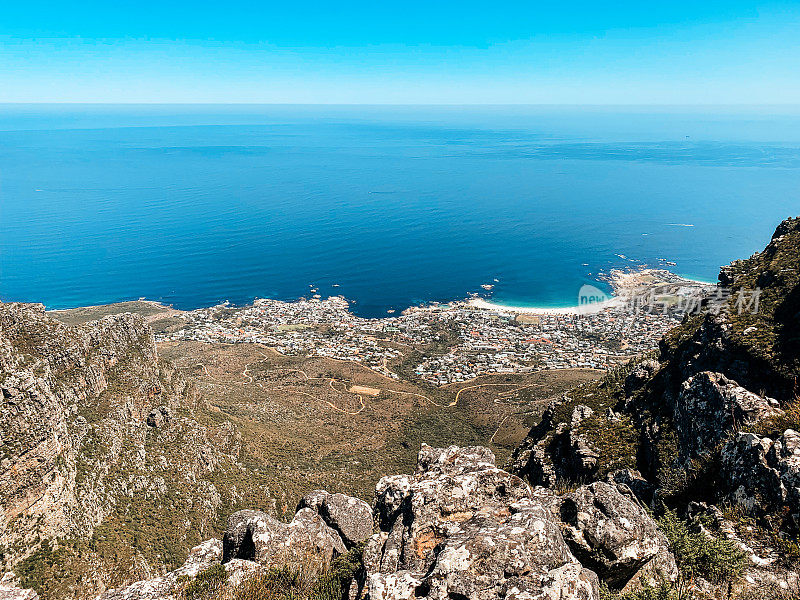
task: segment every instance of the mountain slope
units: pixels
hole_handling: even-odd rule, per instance
[[[240,443],[235,430],[221,418],[212,426],[200,426],[193,417],[204,412],[184,379],[170,365],[158,359],[152,333],[141,318],[130,314],[113,316],[78,326],[68,326],[48,316],[40,305],[0,304],[0,385],[2,389],[0,465],[0,537],[3,567],[15,569],[25,585],[37,588],[45,598],[87,597],[108,587],[180,564],[186,558],[186,549],[217,531],[236,496],[246,495],[243,489],[252,476],[242,477],[242,469],[236,464]]]
[[[579,386],[551,405],[511,458],[510,469],[535,484],[555,486],[602,479],[625,481],[646,502],[655,508],[665,503],[684,513],[695,503],[718,504],[753,519],[776,540],[797,536],[800,519],[800,455],[795,430],[800,430],[798,402],[800,367],[800,218],[781,222],[765,250],[721,269],[719,288],[700,311],[664,337],[657,353],[610,373],[599,381]]]

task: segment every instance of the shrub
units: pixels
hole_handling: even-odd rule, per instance
[[[301,600],[307,598],[310,590],[311,584],[301,571],[285,567],[271,569],[262,575],[248,580],[237,588],[233,596],[234,600]]]
[[[744,568],[744,553],[729,540],[721,539],[708,535],[702,530],[692,531],[686,523],[678,517],[674,511],[666,510],[657,522],[668,540],[679,570],[679,577],[675,587],[677,600],[684,600],[692,598],[690,590],[698,575],[713,583],[722,583],[740,577]]]
[[[363,545],[359,545],[332,561],[326,570],[315,576],[313,570],[293,569],[286,567],[271,569],[264,574],[247,581],[235,590],[232,600],[340,600],[345,597],[351,582],[363,573]]]
[[[744,555],[731,541],[711,536],[698,527],[694,530],[673,511],[665,510],[664,514],[658,519],[658,523],[668,540],[679,570],[679,577],[675,583],[663,582],[656,586],[643,582],[639,590],[616,595],[610,592],[606,586],[601,587],[601,600],[691,600],[695,597],[692,591],[695,580],[699,577],[716,584],[731,582],[742,575],[744,567]],[[781,600],[785,598],[776,596]]]
[[[709,536],[701,531],[691,531],[685,522],[678,518],[675,512],[667,510],[657,522],[668,539],[680,572],[687,580],[692,581],[699,575],[713,583],[721,583],[741,576],[744,566],[744,554],[729,540]]]
[[[600,594],[600,600],[677,600],[677,592],[674,585],[667,582],[663,582],[659,585],[655,587],[643,581],[641,589],[621,594],[612,594],[605,584],[601,587]]]
[[[186,600],[198,600],[208,598],[222,586],[227,579],[227,573],[225,567],[220,564],[216,564],[199,573],[184,589],[183,595]]]

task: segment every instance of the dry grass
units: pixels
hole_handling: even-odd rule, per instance
[[[255,345],[206,344],[193,342],[172,342],[160,344],[161,355],[174,361],[185,375],[195,380],[197,390],[211,409],[208,418],[230,420],[243,435],[242,462],[265,476],[270,493],[277,498],[278,514],[289,517],[302,494],[318,487],[371,499],[375,484],[382,475],[413,471],[421,442],[433,445],[480,444],[492,447],[501,465],[539,417],[549,398],[596,376],[592,371],[548,371],[523,375],[483,377],[468,384],[433,388],[404,381],[390,380],[358,364],[321,358],[287,357]],[[357,386],[382,390],[377,396],[363,396],[363,411],[357,394],[347,392]],[[478,383],[493,384],[462,392],[456,406],[449,406],[460,389]]]
[[[269,569],[260,573],[253,574],[237,585],[231,585],[224,566],[217,564],[200,573],[194,578],[180,582],[183,587],[181,595],[184,600],[341,600],[355,579],[363,576],[362,546],[357,546],[346,553],[336,558],[329,565],[322,567],[312,559],[298,568],[287,566]]]

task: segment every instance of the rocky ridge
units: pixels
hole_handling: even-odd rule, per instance
[[[345,583],[342,598],[378,600],[405,600],[414,598],[495,600],[599,600],[601,579],[625,590],[676,576],[676,567],[664,536],[626,485],[607,483],[587,485],[561,497],[544,488],[533,489],[521,479],[497,467],[492,452],[483,447],[422,447],[415,474],[383,477],[377,485],[372,509],[361,500],[322,491],[312,492],[303,499],[291,524],[280,523],[258,511],[240,511],[231,516],[223,541],[209,540],[197,548],[182,568],[163,577],[106,593],[100,600],[176,600],[182,597],[187,583],[179,576],[223,565],[225,574],[213,597],[224,598],[243,581],[275,568],[322,568],[338,555],[364,544],[363,569]]]
[[[152,333],[139,316],[128,314],[107,317],[81,326],[68,326],[49,316],[40,305],[0,303],[0,440],[0,539],[3,567],[21,572],[24,584],[50,587],[58,576],[66,582],[49,597],[85,597],[117,582],[144,577],[186,557],[182,548],[213,533],[223,504],[220,491],[213,483],[215,473],[236,472],[239,443],[236,432],[224,423],[212,428],[199,425],[191,416],[196,404],[192,391],[176,369],[158,359]],[[173,545],[147,533],[168,531],[176,526]]]
[[[748,552],[752,569],[774,562],[792,563],[789,548],[800,532],[800,465],[799,408],[800,344],[800,219],[787,219],[777,229],[765,251],[721,269],[718,296],[726,299],[721,310],[709,310],[687,319],[661,341],[658,353],[606,375],[602,380],[579,387],[552,403],[510,460],[509,470],[535,485],[554,486],[577,482],[624,481],[643,503],[656,511],[666,506],[688,515],[690,506],[720,507],[754,521],[760,536],[761,556]],[[797,579],[790,568],[789,579]]]

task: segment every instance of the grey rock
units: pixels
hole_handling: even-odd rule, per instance
[[[720,374],[706,371],[689,378],[682,384],[680,393],[674,407],[674,419],[680,445],[681,458],[688,460],[709,452],[737,427],[746,424],[751,424],[780,412],[769,400],[752,393]]]
[[[533,599],[593,600],[599,597],[597,577],[573,557],[562,536],[558,520],[546,506],[553,499],[546,490],[538,490],[536,495],[520,478],[495,467],[493,454],[483,447],[434,449],[423,445],[414,476],[384,477],[376,487],[375,506],[380,532],[371,537],[364,550],[369,600],[395,600],[410,598],[491,600],[500,598]]]
[[[153,427],[160,427],[169,422],[172,416],[171,411],[168,406],[159,406],[159,407],[152,409],[148,415],[146,421],[148,426]]]
[[[331,494],[323,490],[315,490],[304,497],[298,505],[298,509],[308,508],[320,515],[327,525],[338,533],[347,547],[350,548],[366,540],[373,532],[373,515],[371,507],[364,501],[353,497],[338,493]]]
[[[652,506],[655,490],[655,486],[645,479],[638,471],[630,469],[621,469],[607,474],[606,479],[607,483],[621,484],[627,486],[633,493],[640,502],[647,506]]]
[[[800,514],[800,434],[793,430],[786,430],[781,437],[775,440],[752,433],[740,432],[724,445],[721,452],[722,462],[722,477],[727,486],[728,498],[749,512],[763,513],[786,509],[797,518]]]
[[[667,540],[654,521],[637,501],[628,486],[600,482],[580,487],[563,498],[560,509],[564,537],[571,550],[584,566],[591,569],[612,588],[623,589],[631,583],[635,585],[643,575],[655,584],[661,577],[673,581],[677,576],[677,568]]]
[[[309,508],[301,508],[295,515],[291,523],[287,524],[281,522],[261,511],[245,510],[237,512],[230,516],[223,540],[223,553],[222,562],[227,563],[233,559],[238,559],[254,561],[268,568],[286,566],[313,571],[321,569],[337,556],[347,551],[338,533],[329,527],[318,514]]]
[[[324,502],[330,494],[325,490],[313,490],[305,495],[300,501],[296,508],[296,512],[303,508],[308,508],[318,513],[319,513]]]
[[[590,480],[594,478],[599,458],[599,452],[590,445],[579,429],[582,422],[594,414],[591,408],[584,405],[578,405],[573,409],[569,423],[553,424],[553,416],[559,403],[555,402],[550,404],[543,414],[540,424],[533,428],[513,454],[509,466],[511,472],[527,479],[531,484],[553,488],[560,480]]]
[[[645,383],[651,379],[660,367],[660,363],[655,360],[650,359],[639,362],[631,372],[626,378],[624,384],[624,390],[626,397],[629,397],[642,388]]]

